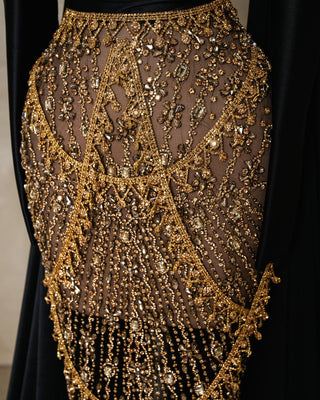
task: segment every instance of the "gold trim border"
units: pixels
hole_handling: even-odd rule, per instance
[[[227,5],[232,6],[229,0],[213,0],[211,2],[189,8],[174,10],[162,11],[148,12],[116,13],[87,12],[74,10],[66,7],[65,15],[69,17],[70,16],[78,18],[91,19],[109,19],[121,21],[124,20],[128,21],[141,20],[156,20],[172,18],[176,18],[193,15],[198,13],[203,12],[209,11],[221,5],[223,6]]]

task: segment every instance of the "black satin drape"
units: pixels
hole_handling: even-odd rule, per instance
[[[268,187],[268,198],[266,204],[264,226],[259,255],[259,263],[263,264],[270,259],[278,260],[278,272],[282,278],[282,283],[272,290],[269,311],[270,319],[263,329],[263,340],[255,345],[253,356],[249,361],[247,374],[243,387],[243,400],[293,400],[298,399],[315,400],[319,399],[320,356],[320,313],[319,309],[320,261],[320,70],[319,21],[312,2],[301,0],[251,0],[248,29],[268,55],[272,65],[273,111],[273,121],[274,125],[271,164]]]
[[[28,73],[36,59],[45,48],[58,24],[57,2],[34,0],[30,1],[16,0],[4,0],[6,23],[8,77],[11,136],[12,149],[16,182],[21,206],[31,244],[24,293],[8,395],[9,400],[47,400],[67,399],[64,378],[62,371],[62,362],[56,358],[56,346],[51,335],[52,329],[51,322],[48,317],[49,309],[44,300],[44,289],[42,284],[43,272],[40,266],[41,258],[36,242],[33,236],[33,230],[24,190],[24,172],[21,167],[19,150],[21,141],[20,137],[21,115],[27,88]]]
[[[263,328],[263,341],[255,343],[243,386],[242,400],[315,400],[319,398],[318,381],[320,375],[319,332],[317,325],[320,321],[318,295],[320,267],[319,199],[320,175],[319,163],[320,141],[320,50],[318,43],[318,27],[317,14],[310,3],[303,0],[251,0],[248,28],[257,42],[266,52],[272,63],[274,132],[264,224],[257,265],[261,268],[269,261],[275,261],[283,282],[273,288],[269,309],[270,319]],[[58,25],[56,0],[5,0],[9,93],[12,146],[16,181],[22,209],[31,243],[26,282],[9,391],[7,400],[62,400],[67,399],[62,362],[56,358],[56,345],[51,336],[52,329],[48,307],[44,300],[45,292],[42,283],[43,276],[40,254],[33,236],[33,231],[23,188],[24,174],[20,164],[20,117],[27,88],[28,72],[36,59],[45,48]],[[152,11],[149,4],[155,1],[139,1],[148,4],[149,8],[144,10],[142,4],[136,11]],[[174,1],[165,4],[172,9]],[[186,8],[179,1],[175,6]]]

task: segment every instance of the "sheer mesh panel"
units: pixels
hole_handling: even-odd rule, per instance
[[[213,398],[237,398],[243,358],[239,349],[237,365],[220,380],[229,356],[233,352],[262,279],[254,267],[262,220],[268,166],[271,122],[270,97],[267,80],[269,65],[263,54],[239,23],[235,11],[229,2],[215,1],[207,5],[181,11],[143,14],[100,14],[66,11],[60,27],[49,46],[33,68],[23,122],[21,155],[28,176],[26,187],[35,230],[44,261],[48,299],[53,306],[53,317],[60,353],[64,355],[70,398],[127,398],[178,399]]]

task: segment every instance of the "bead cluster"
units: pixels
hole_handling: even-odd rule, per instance
[[[261,227],[269,156],[271,117],[268,73],[270,68],[265,56],[240,24],[235,10],[229,1],[217,0],[202,6],[168,12],[124,14],[97,14],[66,10],[61,24],[53,39],[31,71],[22,124],[21,158],[26,174],[26,190],[36,238],[41,251],[55,337],[58,342],[58,356],[64,358],[69,399],[238,399],[240,381],[246,358],[250,353],[250,335],[259,337],[258,328],[267,316],[265,311],[270,280],[277,281],[270,263],[261,276],[254,267]]]

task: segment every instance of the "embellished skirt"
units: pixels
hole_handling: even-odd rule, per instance
[[[252,337],[260,338],[259,328],[265,319],[270,281],[277,282],[271,262],[261,273],[255,266],[263,215],[271,138],[271,95],[268,82],[270,67],[265,55],[240,23],[236,11],[228,0],[215,0],[206,4],[180,10],[139,13],[101,13],[66,10],[61,23],[48,46],[31,70],[22,123],[21,159],[26,176],[25,187],[36,239],[41,253],[47,291],[46,301],[50,304],[58,357],[63,360],[69,399],[174,399],[178,400],[237,399]]]

